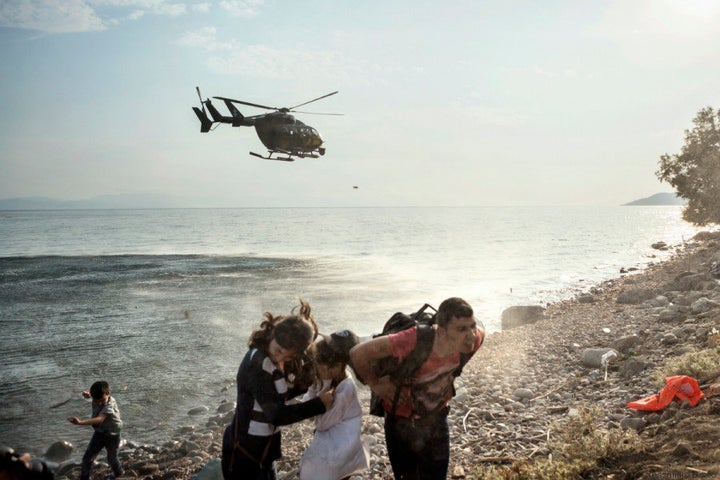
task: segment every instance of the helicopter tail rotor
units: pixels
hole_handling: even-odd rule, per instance
[[[205,104],[202,99],[201,93],[199,87],[200,86],[196,86],[196,90],[199,98],[201,107],[203,113],[207,118],[207,114],[205,110]]]
[[[196,107],[192,107],[196,115],[201,123],[201,133],[205,133],[209,132],[212,126],[213,122],[208,118],[207,113],[205,109],[205,103],[202,99],[199,87],[195,86],[200,100],[200,108]]]

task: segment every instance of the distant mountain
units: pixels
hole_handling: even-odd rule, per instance
[[[0,199],[0,210],[31,210],[44,209],[59,208],[57,207],[50,207],[55,201],[52,199],[45,197],[25,197],[21,198],[16,198]]]
[[[122,194],[120,195],[106,195],[80,200],[60,200],[47,197],[27,197],[0,199],[0,210],[49,210],[72,209],[127,209],[150,208],[174,208],[187,206],[188,202],[180,197],[160,194]]]
[[[684,199],[679,197],[673,192],[664,192],[652,195],[652,196],[640,199],[624,204],[622,206],[665,205],[684,205],[688,202]]]

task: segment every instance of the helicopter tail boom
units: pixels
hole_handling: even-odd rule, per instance
[[[254,126],[254,121],[246,119],[231,101],[225,99],[224,101],[226,105],[232,116],[232,120],[231,122],[233,127],[244,126]]]
[[[248,118],[243,116],[231,102],[225,102],[232,116],[222,115],[215,107],[210,100],[203,101],[204,107],[207,107],[214,122],[228,124],[230,124],[234,127],[245,126],[254,126],[254,120]]]
[[[231,117],[222,115],[214,106],[209,100],[203,102],[209,111],[212,118],[214,122],[223,123],[231,123],[232,121]]]

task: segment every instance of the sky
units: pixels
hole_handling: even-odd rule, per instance
[[[707,106],[720,108],[720,2],[713,0],[609,0],[605,1],[451,0],[443,2],[419,0],[234,0],[212,1],[152,0],[2,0],[0,8],[0,198],[42,196],[71,201],[106,195],[164,195],[187,207],[617,205],[673,188],[655,178],[660,155],[679,153],[696,112]],[[204,97],[223,96],[276,107],[292,106],[337,90],[338,94],[303,107],[303,111],[343,113],[339,116],[296,116],[318,130],[325,140],[326,156],[289,163],[268,161],[249,156],[248,151],[266,153],[253,128],[223,125],[204,135],[191,107],[199,105],[196,85]],[[245,116],[265,111],[243,106]]]

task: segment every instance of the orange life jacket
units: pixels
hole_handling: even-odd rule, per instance
[[[656,411],[661,410],[670,404],[676,397],[681,401],[688,400],[691,406],[695,407],[704,396],[703,392],[700,389],[697,380],[691,377],[682,375],[678,375],[666,378],[666,385],[659,393],[627,404],[629,408],[646,411]]]

